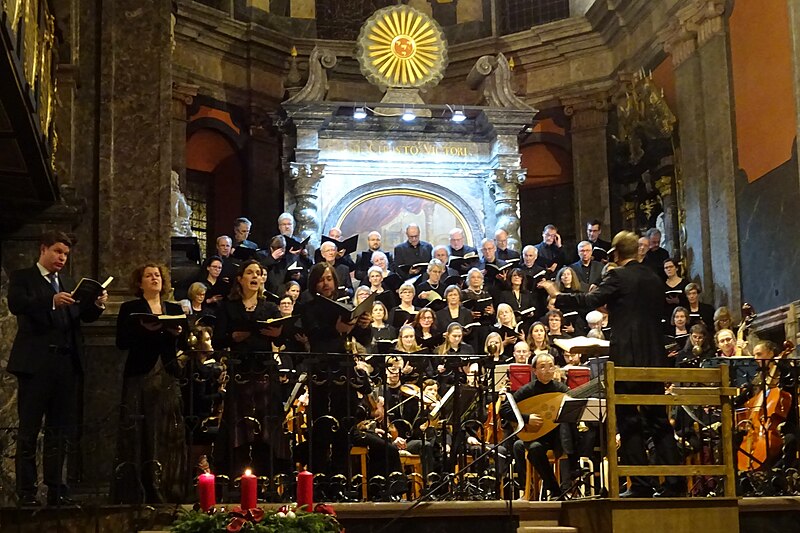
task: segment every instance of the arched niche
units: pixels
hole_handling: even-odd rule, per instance
[[[447,188],[417,180],[405,180],[401,182],[390,180],[379,180],[355,188],[342,197],[330,210],[323,223],[323,232],[327,234],[331,227],[340,227],[345,238],[357,232],[360,236],[358,249],[365,249],[368,231],[376,230],[381,233],[384,249],[389,249],[405,240],[404,229],[409,222],[417,222],[421,229],[421,239],[434,244],[448,244],[448,231],[454,227],[464,228],[466,243],[472,245],[481,239],[484,231],[478,215],[472,207]]]

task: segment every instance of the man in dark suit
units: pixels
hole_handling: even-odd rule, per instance
[[[370,231],[367,237],[368,249],[358,253],[356,262],[355,277],[363,283],[367,282],[367,270],[373,265],[372,260],[372,254],[377,251],[383,252],[387,256],[388,268],[393,270],[393,258],[391,253],[381,249],[382,237],[378,231]]]
[[[73,243],[70,237],[62,232],[47,232],[40,238],[40,253],[38,261],[33,267],[11,272],[8,291],[8,308],[17,318],[18,329],[7,366],[8,371],[17,377],[19,430],[15,462],[16,470],[16,488],[20,504],[24,506],[38,506],[37,487],[36,444],[44,417],[47,423],[44,432],[43,463],[43,479],[48,488],[48,505],[70,505],[75,504],[68,496],[62,473],[68,446],[74,440],[76,423],[78,377],[82,370],[81,361],[83,343],[80,331],[80,321],[90,322],[96,320],[104,310],[107,297],[105,291],[93,302],[76,302],[71,294],[77,284],[66,275],[61,275]]]
[[[432,244],[420,240],[420,227],[414,223],[410,223],[406,228],[407,241],[397,245],[394,249],[394,256],[396,268],[405,265],[410,265],[429,262],[432,257]],[[421,268],[412,268],[407,274],[398,270],[398,274],[404,279],[417,275],[421,272]]]
[[[233,248],[241,247],[253,249],[259,249],[258,244],[248,239],[252,226],[252,222],[245,217],[240,217],[234,220],[234,237]]]
[[[508,234],[506,230],[501,228],[495,232],[495,238],[497,249],[497,254],[498,258],[505,261],[522,258],[519,252],[508,248]]]
[[[536,261],[536,264],[549,271],[555,273],[565,264],[565,258],[562,246],[561,238],[555,225],[549,224],[544,227],[542,235],[542,243],[535,245],[538,253]]]
[[[602,230],[602,222],[596,218],[587,222],[586,226],[587,240],[591,243],[593,251],[593,256],[596,261],[603,262],[608,262],[608,251],[611,247],[611,243],[600,238]]]
[[[578,277],[581,287],[581,292],[587,292],[597,286],[598,286],[602,278],[602,264],[598,261],[594,260],[592,244],[588,241],[581,241],[576,248],[580,259],[570,266]]]
[[[664,303],[663,284],[658,276],[648,267],[637,261],[638,237],[633,233],[624,231],[617,234],[612,242],[619,268],[611,270],[595,291],[588,293],[560,294],[553,282],[545,281],[539,283],[552,296],[556,296],[556,305],[559,309],[596,308],[606,304],[609,316],[608,322],[613,331],[610,346],[610,356],[615,365],[642,367],[668,367],[661,323]],[[620,455],[624,465],[649,465],[646,450],[646,437],[652,437],[656,451],[656,464],[678,464],[680,459],[672,428],[662,406],[623,406],[617,407],[618,430],[621,437]],[[622,383],[617,386],[617,393],[664,394],[663,383]],[[630,488],[622,497],[648,497],[653,495],[653,489],[644,478],[634,477]],[[668,477],[665,486],[655,495],[678,496],[686,491],[680,478]]]

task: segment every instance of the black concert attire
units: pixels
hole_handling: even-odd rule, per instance
[[[491,314],[483,312],[478,319],[471,318],[469,322],[480,322],[480,326],[473,326],[469,332],[465,331],[465,337],[469,336],[469,341],[476,353],[482,351],[485,339],[489,332],[489,328],[496,320],[496,307],[495,312]],[[470,300],[480,300],[488,298],[491,300],[485,303],[494,305],[494,296],[487,290],[482,289],[477,292],[471,289],[467,288],[461,291],[461,297],[462,305],[469,310],[467,303]],[[479,311],[486,306],[477,303],[478,307],[475,310]]]
[[[521,258],[520,252],[508,248],[504,249],[500,249],[498,246],[496,253],[497,257],[502,260],[506,262],[510,260],[516,259],[520,260]]]
[[[664,281],[666,281],[667,277],[665,272],[663,263],[670,257],[666,249],[659,247],[658,248],[649,250],[645,255],[642,263],[649,267]]]
[[[363,283],[367,283],[367,272],[369,268],[373,266],[372,261],[372,254],[377,251],[384,253],[387,258],[387,269],[391,271],[394,266],[393,257],[392,253],[381,249],[376,250],[366,250],[358,253],[355,263],[355,277]]]
[[[249,466],[256,472],[271,475],[288,472],[291,468],[291,455],[288,439],[284,431],[283,392],[279,382],[281,371],[291,370],[291,358],[273,353],[273,344],[281,344],[281,337],[272,338],[262,335],[254,323],[280,317],[276,304],[258,299],[255,309],[248,311],[240,299],[226,301],[218,317],[214,332],[213,345],[217,350],[230,348],[228,359],[228,375],[242,377],[229,380],[225,405],[215,449],[215,460],[218,470],[233,476],[237,475]],[[239,342],[234,341],[233,333],[237,331],[251,331],[250,336]]]
[[[337,315],[332,315],[325,309],[315,303],[315,297],[307,290],[302,294],[298,304],[304,327],[311,344],[311,359],[304,363],[305,369],[309,374],[309,407],[308,412],[313,428],[311,435],[308,464],[310,472],[327,474],[343,474],[348,471],[349,437],[360,415],[363,419],[363,408],[357,393],[367,394],[371,393],[371,385],[368,379],[355,371],[353,357],[346,355],[346,341],[351,337],[365,347],[371,344],[371,327],[362,328],[356,325],[349,335],[339,333],[336,329]],[[338,424],[338,430],[333,430]]]
[[[525,487],[526,477],[526,466],[525,459],[530,460],[542,480],[542,489],[552,495],[558,493],[559,483],[556,477],[547,457],[547,450],[553,450],[555,458],[560,456],[561,444],[560,429],[557,427],[533,441],[515,440],[513,447],[513,452],[516,462],[517,475],[521,487]],[[546,384],[534,379],[513,393],[513,398],[517,403],[537,395],[556,392],[565,393],[570,389],[563,383],[553,380]],[[503,402],[499,412],[502,419],[508,422],[516,422],[512,408],[508,402]],[[528,424],[531,415],[522,413],[523,424]]]
[[[497,257],[492,261],[487,261],[484,259],[481,260],[477,268],[484,272],[484,289],[490,293],[494,298],[504,288],[504,282],[496,278],[495,272],[492,268],[487,268],[487,264],[493,265],[497,267],[502,267],[507,263],[503,260]]]
[[[610,348],[610,358],[618,366],[665,367],[670,366],[666,356],[661,320],[664,302],[663,284],[660,278],[648,267],[635,261],[631,261],[621,267],[611,270],[596,290],[590,293],[562,294],[557,297],[556,304],[559,308],[582,307],[596,308],[605,304],[609,312],[609,325],[613,330]],[[646,440],[650,436],[655,444],[656,464],[678,464],[680,459],[674,437],[674,433],[662,406],[619,406],[617,410],[618,430],[621,436],[620,456],[623,464],[636,465],[647,465]],[[620,383],[617,393],[663,394],[663,383]],[[648,495],[652,492],[646,480],[640,477],[633,477],[630,492],[640,495]],[[682,478],[668,477],[667,484],[670,490],[681,494]]]
[[[687,327],[687,329],[690,329],[692,325],[702,322],[705,324],[707,330],[712,334],[714,333],[714,322],[713,318],[715,310],[713,306],[702,302],[698,302],[698,307],[697,311],[692,311],[689,305],[686,307],[689,312]]]
[[[455,250],[448,245],[447,248],[449,258],[458,257],[463,257],[468,254],[477,254],[476,248],[465,244],[462,248]],[[466,274],[474,264],[469,262],[460,263],[457,269],[452,269],[459,275]],[[477,258],[473,261],[477,262]]]
[[[576,274],[580,283],[582,292],[588,292],[590,286],[593,285],[597,286],[602,280],[602,263],[592,259],[588,265],[584,265],[582,261],[578,261],[569,265],[570,267]]]
[[[592,255],[594,260],[602,262],[609,260],[608,253],[611,247],[611,243],[599,238],[595,241],[588,241],[592,245],[593,253]]]
[[[444,292],[447,287],[444,284],[444,278],[440,278],[440,282],[434,287],[429,280],[424,281],[418,285],[416,287],[415,297],[413,303],[416,306],[420,308],[425,307],[429,302],[429,300],[420,298],[419,295],[424,292],[428,292],[432,291],[435,292],[444,298]]]
[[[565,263],[565,256],[563,248],[556,245],[555,243],[548,245],[544,241],[534,246],[538,250],[538,255],[535,264],[547,269],[554,263],[557,265],[554,271],[558,271]]]
[[[117,348],[128,351],[124,371],[120,424],[112,489],[112,502],[125,504],[160,503],[164,501],[181,501],[181,484],[185,478],[185,432],[182,414],[181,389],[177,378],[181,373],[176,356],[179,338],[164,327],[156,331],[146,330],[132,313],[153,313],[149,303],[142,298],[122,303],[118,316],[116,342]],[[161,301],[163,315],[182,314],[182,309],[178,304]]]
[[[407,241],[406,241],[394,247],[394,259],[396,268],[403,265],[411,265],[430,261],[432,256],[432,245],[424,241],[420,241],[417,246],[413,246]],[[410,275],[403,273],[398,268],[397,273],[406,280]]]
[[[76,436],[78,382],[82,372],[83,340],[80,329],[80,322],[93,322],[104,310],[93,304],[54,308],[53,297],[58,292],[75,290],[75,282],[65,274],[58,273],[54,280],[46,277],[47,271],[37,263],[32,267],[11,272],[8,286],[8,308],[17,318],[17,330],[6,369],[17,378],[18,386],[17,408],[19,424],[15,462],[16,474],[16,491],[21,500],[35,498],[37,487],[36,447],[43,417],[46,421],[43,449],[43,481],[48,487],[48,499],[56,499],[67,494],[62,472],[65,459]]]
[[[689,309],[689,303],[685,293],[685,288],[689,283],[687,279],[682,279],[675,287],[671,287],[665,282],[664,288],[665,294],[665,306],[664,317],[667,323],[669,323],[671,319],[672,313],[676,307],[680,306]],[[709,327],[711,332],[713,328],[713,322]]]
[[[471,312],[462,305],[458,308],[458,315],[454,317],[450,312],[449,307],[445,307],[436,313],[436,327],[438,331],[445,332],[450,323],[456,322],[464,326],[472,322],[472,317]]]

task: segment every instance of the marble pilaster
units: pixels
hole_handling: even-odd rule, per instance
[[[495,228],[500,229],[505,229],[508,234],[508,247],[515,250],[521,250],[519,235],[520,226],[519,209],[519,185],[525,182],[527,171],[523,168],[501,168],[492,170],[487,180],[487,186],[494,201]],[[492,239],[495,233],[487,236]]]
[[[320,227],[318,208],[318,189],[321,180],[324,176],[325,164],[313,164],[291,163],[290,168],[290,183],[295,202],[293,215],[295,219],[295,233],[303,237],[312,236],[312,245],[319,247],[319,242],[313,242],[319,239]]]
[[[696,0],[681,8],[660,35],[665,50],[671,54],[675,69],[679,131],[681,141],[680,180],[683,186],[687,261],[689,268],[688,277],[703,283],[705,299],[717,305],[727,305],[735,309],[740,306],[740,276],[738,238],[736,224],[734,175],[735,169],[732,98],[729,57],[723,16],[725,3],[721,0]]]
[[[579,235],[587,220],[596,219],[601,220],[606,227],[610,227],[610,203],[607,152],[608,95],[605,91],[591,94],[566,98],[562,98],[565,113],[571,120],[570,128],[572,151],[575,223]]]
[[[243,208],[253,223],[253,239],[263,247],[268,247],[268,239],[277,234],[276,220],[281,211],[274,198],[282,198],[282,182],[280,172],[280,149],[279,140],[265,125],[266,118],[264,114],[252,112],[250,122],[250,137],[246,147],[247,167],[251,176],[256,176],[257,179],[248,180],[244,197],[245,204]]]
[[[792,55],[795,106],[797,138],[800,139],[800,31],[796,30],[800,27],[800,0],[788,0],[789,22],[789,26],[794,30],[790,32],[791,42],[793,52]],[[800,175],[800,167],[797,174]]]

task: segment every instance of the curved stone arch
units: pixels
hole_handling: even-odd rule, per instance
[[[321,234],[327,234],[330,228],[340,224],[351,206],[357,205],[362,198],[369,197],[376,197],[375,193],[386,192],[386,195],[401,193],[406,193],[412,196],[433,196],[444,205],[452,210],[457,218],[461,218],[466,222],[464,230],[468,233],[468,240],[472,240],[471,246],[479,246],[484,234],[484,226],[473,208],[453,191],[445,187],[438,185],[418,180],[406,179],[402,180],[378,180],[356,187],[343,196],[329,211],[323,223]]]

